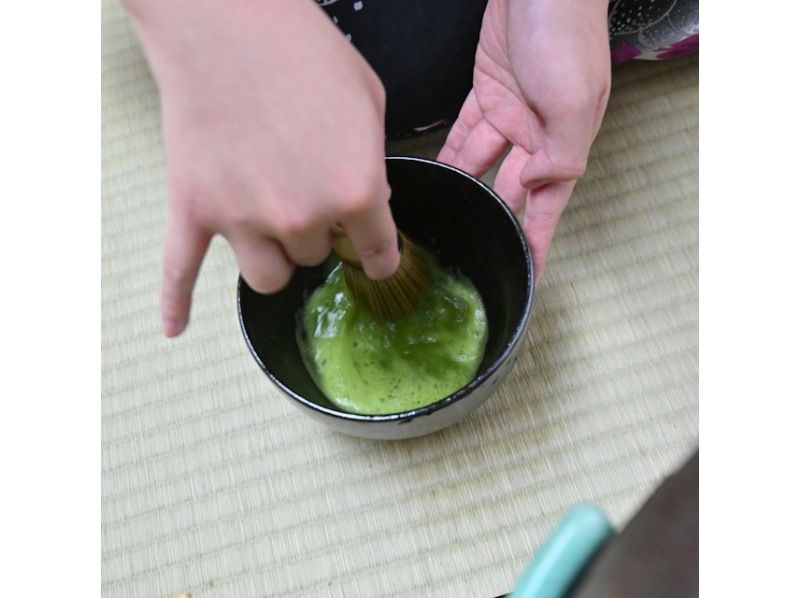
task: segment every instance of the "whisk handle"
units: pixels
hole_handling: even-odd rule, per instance
[[[334,232],[332,241],[333,249],[339,257],[339,258],[353,266],[360,267],[360,257],[356,252],[349,239],[342,233]]]

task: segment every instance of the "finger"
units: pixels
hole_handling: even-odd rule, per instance
[[[482,176],[497,160],[508,145],[508,141],[486,120],[473,89],[467,97],[456,121],[451,128],[445,143],[437,156],[437,160],[452,165],[478,177]]]
[[[494,182],[494,190],[506,203],[522,222],[523,221],[528,191],[520,182],[520,174],[525,164],[530,157],[529,153],[519,146],[513,146],[501,164]]]
[[[276,292],[286,286],[291,278],[293,267],[280,244],[276,241],[248,230],[239,230],[229,235],[228,240],[235,254],[243,278],[252,289],[259,293],[266,294]]]
[[[459,152],[471,130],[483,119],[483,112],[478,103],[474,89],[472,89],[464,102],[457,118],[450,130],[444,145],[437,156],[437,160],[446,163],[451,164]]]
[[[374,279],[386,278],[395,272],[400,262],[397,231],[390,209],[388,199],[390,192],[387,185],[385,199],[365,203],[363,208],[356,212],[352,212],[340,220],[343,229],[360,258],[362,266],[367,276]]]
[[[483,176],[498,159],[509,144],[508,140],[492,125],[486,120],[481,120],[469,133],[456,156],[448,163],[476,177]]]
[[[478,177],[482,176],[497,160],[508,145],[508,140],[492,125],[485,118],[473,89],[468,96],[463,105],[459,116],[454,124],[442,149],[439,153],[437,159]]]
[[[316,226],[288,235],[281,236],[279,240],[291,262],[301,266],[314,266],[324,262],[331,252],[331,238],[329,225],[320,226]]]
[[[175,337],[182,333],[188,324],[193,289],[201,264],[210,242],[211,235],[182,215],[173,211],[170,216],[165,243],[162,276],[161,309],[163,331],[167,337]]]
[[[528,193],[525,217],[523,228],[532,250],[535,271],[537,282],[544,270],[552,241],[557,225],[570,197],[576,181],[552,183]]]

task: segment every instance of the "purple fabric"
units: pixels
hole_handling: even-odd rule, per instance
[[[684,39],[661,51],[657,55],[659,60],[678,57],[697,52],[699,49],[699,34],[694,34]]]
[[[617,64],[633,59],[654,60],[665,60],[699,51],[699,7],[698,0],[610,0],[609,4],[608,21],[612,63]]]
[[[639,49],[632,44],[626,41],[621,41],[616,47],[612,47],[611,56],[612,64],[618,64],[635,58],[640,55]]]

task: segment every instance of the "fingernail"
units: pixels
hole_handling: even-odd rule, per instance
[[[395,273],[399,266],[401,258],[398,250],[391,256],[386,256],[377,263],[374,260],[362,261],[362,265],[367,276],[372,279],[378,280],[387,278]]]

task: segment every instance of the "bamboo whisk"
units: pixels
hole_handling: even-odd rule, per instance
[[[380,321],[384,321],[411,314],[419,307],[430,287],[430,273],[424,254],[404,234],[398,231],[398,242],[401,259],[396,272],[388,278],[376,280],[367,277],[360,263],[359,258],[352,245],[344,234],[334,233],[333,248],[342,261],[342,266],[346,284],[355,302],[368,310]]]

